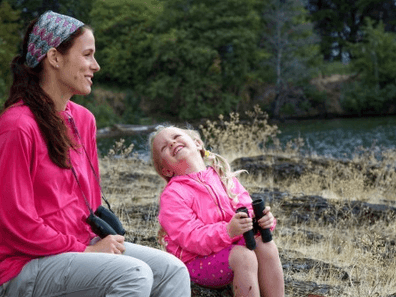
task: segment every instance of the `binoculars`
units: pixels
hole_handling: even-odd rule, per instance
[[[101,238],[103,238],[109,235],[117,235],[115,234],[124,235],[125,231],[120,221],[116,215],[111,211],[102,206],[99,206],[95,213],[91,212],[89,216],[87,217],[86,221],[90,226],[93,232]]]
[[[255,231],[259,230],[262,238],[263,243],[270,242],[272,239],[272,235],[270,229],[263,229],[258,225],[257,221],[263,217],[264,216],[263,211],[265,208],[265,200],[262,198],[256,198],[258,199],[254,199],[252,203],[253,209],[255,216],[255,220],[254,224],[255,228],[244,233],[243,235],[246,243],[246,247],[251,250],[254,250],[256,247],[256,242],[254,236],[256,232]],[[248,209],[245,207],[241,207],[236,210],[237,214],[239,212],[245,212],[248,216],[249,217]]]

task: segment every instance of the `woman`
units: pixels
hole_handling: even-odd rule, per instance
[[[101,239],[93,233],[86,221],[90,208],[96,210],[102,201],[97,173],[99,169],[96,144],[96,127],[93,115],[85,108],[69,100],[74,95],[86,95],[91,92],[92,78],[100,68],[94,57],[95,42],[92,30],[81,22],[71,17],[48,11],[29,25],[24,39],[22,55],[14,58],[11,65],[14,76],[9,97],[5,103],[0,119],[0,296],[184,296],[190,296],[190,285],[188,273],[182,262],[162,251],[125,242],[122,235],[109,235]]]

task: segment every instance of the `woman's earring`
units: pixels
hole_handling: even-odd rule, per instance
[[[210,153],[209,151],[205,150],[204,151],[204,155],[205,157],[209,157]]]

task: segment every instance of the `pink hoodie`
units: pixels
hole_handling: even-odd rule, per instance
[[[234,193],[239,193],[239,202],[235,203],[229,198],[219,177],[212,167],[209,167],[203,171],[182,176],[176,176],[172,178],[163,191],[160,199],[159,222],[167,234],[164,239],[167,244],[166,249],[186,263],[198,256],[203,256],[218,252],[228,246],[233,242],[240,239],[242,235],[232,238],[228,234],[226,227],[228,223],[234,215],[237,208],[244,206],[248,208],[252,217],[251,197],[235,177],[234,180],[235,185]]]
[[[67,252],[83,252],[94,235],[85,221],[88,211],[79,187],[70,169],[61,169],[50,160],[46,144],[42,136],[34,116],[27,106],[21,105],[9,108],[0,118],[0,274],[0,285],[19,274],[25,264],[35,258]],[[62,118],[67,119],[69,114],[74,120],[85,147],[97,173],[98,171],[98,162],[96,144],[96,127],[93,115],[86,108],[69,101],[65,111],[60,113]],[[94,210],[101,204],[100,190],[81,145],[77,151],[71,150],[70,157],[84,192]],[[74,140],[80,144],[78,138],[74,135]],[[69,121],[66,122],[70,131]]]

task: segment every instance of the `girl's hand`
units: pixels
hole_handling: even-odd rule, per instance
[[[272,227],[274,223],[275,219],[273,215],[270,211],[270,207],[268,205],[263,211],[264,215],[261,219],[257,221],[259,225],[262,229],[268,229]]]
[[[246,232],[252,229],[253,227],[253,221],[246,213],[242,212],[237,212],[239,213],[236,213],[228,224],[227,227],[227,231],[230,237],[232,238],[236,236],[241,235]]]
[[[98,252],[114,254],[122,254],[125,250],[124,241],[124,237],[120,235],[108,235],[93,245],[87,246],[87,247],[84,252],[88,253],[89,252]]]

